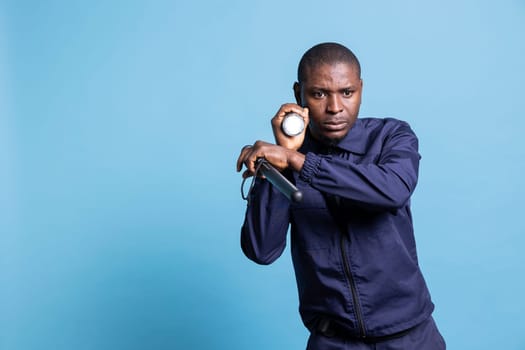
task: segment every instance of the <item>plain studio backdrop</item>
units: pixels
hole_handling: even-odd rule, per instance
[[[521,0],[485,1],[332,1],[38,1],[10,0],[0,2],[0,350],[58,349],[304,349],[307,335],[298,315],[298,297],[288,248],[273,266],[259,266],[244,258],[238,244],[245,205],[240,196],[241,176],[234,171],[239,148],[258,139],[271,141],[270,119],[282,103],[292,102],[297,63],[305,50],[322,41],[337,41],[353,49],[362,62],[364,89],[361,116],[393,116],[408,121],[420,138],[420,180],[412,201],[420,262],[436,305],[434,316],[451,349],[525,349],[525,211],[525,170],[525,3]]]

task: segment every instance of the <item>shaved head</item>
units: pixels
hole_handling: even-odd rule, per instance
[[[311,48],[304,54],[299,63],[298,70],[298,81],[300,84],[306,81],[308,77],[308,73],[310,69],[324,64],[331,65],[338,63],[345,63],[355,68],[358,75],[360,78],[361,72],[360,64],[354,53],[346,47],[337,43],[321,43]]]

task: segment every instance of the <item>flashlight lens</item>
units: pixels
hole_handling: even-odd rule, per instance
[[[304,122],[303,118],[299,115],[295,113],[290,113],[285,116],[283,121],[282,124],[282,128],[284,133],[289,136],[295,136],[300,134],[304,129]]]

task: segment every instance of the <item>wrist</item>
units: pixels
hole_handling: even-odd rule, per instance
[[[297,172],[301,172],[305,159],[305,155],[299,152],[293,150],[289,150],[287,159],[288,163],[288,167]]]

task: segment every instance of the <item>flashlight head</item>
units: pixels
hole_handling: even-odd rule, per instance
[[[281,127],[284,133],[289,136],[296,136],[302,133],[305,127],[304,121],[302,117],[296,113],[291,113],[285,114]]]

